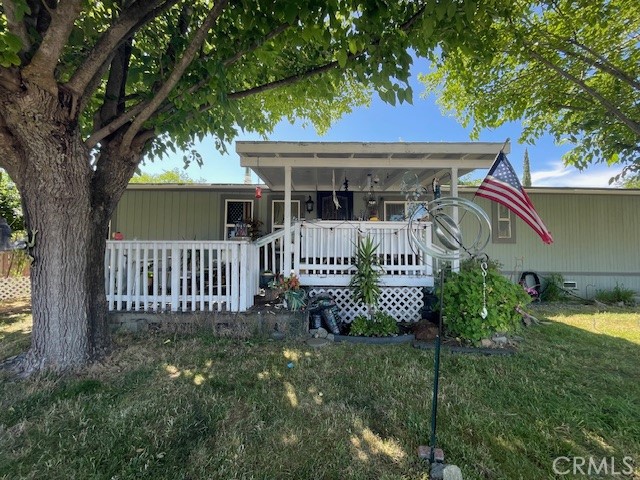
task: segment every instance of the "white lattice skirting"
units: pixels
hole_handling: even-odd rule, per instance
[[[421,287],[383,287],[378,306],[379,310],[391,315],[399,321],[415,322],[421,319],[420,310],[423,306],[423,295]],[[309,296],[312,297],[321,293],[328,293],[333,296],[340,311],[340,318],[349,324],[357,315],[367,315],[366,305],[356,304],[352,298],[350,289],[343,287],[314,287],[309,290]]]
[[[6,277],[4,278],[0,278],[0,301],[5,300],[9,300],[30,297],[31,293],[30,277]]]

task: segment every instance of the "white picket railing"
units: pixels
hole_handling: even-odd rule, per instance
[[[283,228],[257,239],[254,243],[255,246],[258,250],[258,256],[260,263],[260,270],[264,272],[279,273],[283,272],[284,264],[284,244],[285,232]]]
[[[105,260],[105,283],[109,310],[136,311],[230,311],[234,312],[245,311],[253,305],[255,295],[258,291],[258,275],[259,269],[257,251],[254,245],[246,241],[107,241]]]
[[[324,221],[320,222],[304,222],[295,226],[296,232],[294,236],[294,253],[301,255],[295,262],[303,285],[316,286],[343,286],[348,284],[355,270],[355,252],[359,237],[371,237],[378,246],[377,252],[380,265],[384,271],[381,283],[386,286],[423,286],[429,284],[432,279],[433,269],[432,259],[413,250],[407,234],[407,222]],[[431,238],[431,223],[425,222],[417,225],[419,234],[430,246]]]
[[[292,266],[299,275],[302,284],[309,287],[329,286],[336,287],[347,286],[355,269],[355,250],[359,237],[370,236],[378,245],[378,259],[383,270],[382,285],[389,287],[415,287],[433,285],[433,259],[413,250],[408,238],[406,222],[362,222],[320,221],[295,223],[288,238],[283,229],[252,242],[244,241],[107,241],[105,260],[105,285],[109,310],[119,311],[220,311],[243,312],[254,305],[254,296],[259,292],[260,271],[284,273],[284,241],[292,241]],[[417,226],[424,242],[431,244],[431,223],[422,223]]]

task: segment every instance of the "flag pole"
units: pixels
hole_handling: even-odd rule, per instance
[[[509,142],[510,142],[510,137],[507,137],[503,145],[500,149],[499,153],[503,153],[504,155],[504,150]],[[499,156],[500,155],[496,155],[496,157],[494,160],[494,161],[489,169],[489,172],[497,160]],[[477,188],[472,199],[472,202],[474,202],[477,195]]]

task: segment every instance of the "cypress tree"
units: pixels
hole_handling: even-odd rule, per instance
[[[529,160],[528,151],[526,148],[525,151],[523,165],[523,172],[522,185],[525,187],[530,187],[531,185],[531,181],[530,164]]]

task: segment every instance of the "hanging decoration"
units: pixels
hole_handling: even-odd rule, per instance
[[[337,210],[341,208],[340,204],[337,197],[335,185],[335,172],[336,171],[332,170],[332,196],[334,205],[336,209]]]
[[[441,196],[441,190],[439,180],[436,176],[432,181],[432,188],[434,199],[435,200],[439,199]]]
[[[256,186],[255,191],[255,197],[256,199],[260,199],[262,196],[262,190],[260,186]]]
[[[482,319],[486,319],[488,315],[487,305],[486,300],[486,295],[487,291],[486,280],[488,269],[488,265],[486,261],[487,260],[483,260],[481,264],[481,268],[483,281],[483,307],[481,311],[480,315]]]

